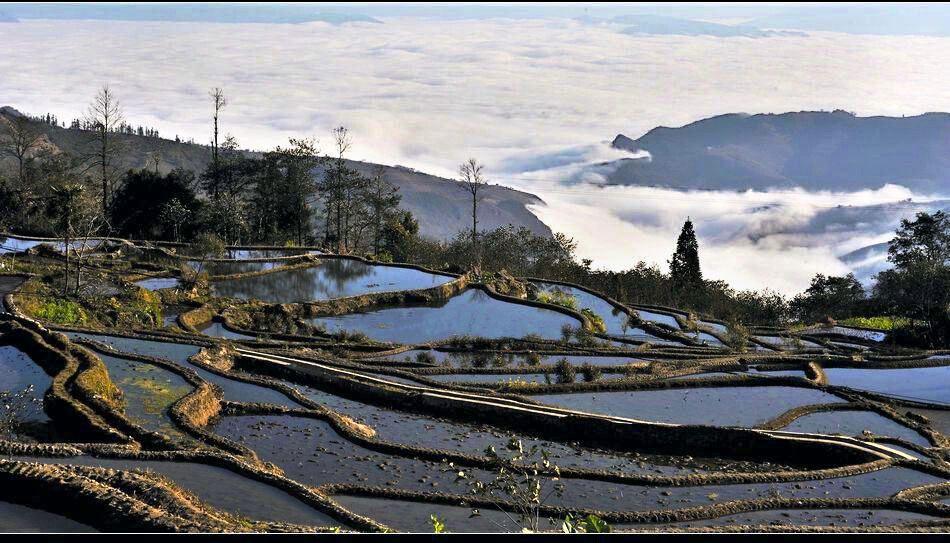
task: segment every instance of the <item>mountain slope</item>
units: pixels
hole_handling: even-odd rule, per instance
[[[423,236],[446,240],[470,225],[470,198],[457,182],[401,167],[385,166],[385,178],[399,188],[402,195],[402,207],[412,212],[419,222]],[[123,170],[142,168],[157,156],[159,160],[159,170],[164,173],[178,167],[197,172],[201,172],[212,158],[209,146],[177,142],[159,138],[116,134],[125,149],[117,165]],[[531,194],[499,186],[486,186],[477,211],[480,229],[490,229],[509,224],[527,227],[536,234],[550,236],[552,231],[525,207],[529,205],[543,203],[539,198]],[[90,136],[88,132],[73,130],[41,124],[50,148],[80,155],[87,149]],[[350,166],[369,175],[376,165],[369,163],[350,161]],[[18,114],[11,107],[0,108],[0,117]],[[314,175],[321,175],[319,167]]]
[[[751,115],[731,114],[704,119],[679,128],[657,127],[635,141],[621,134],[612,143],[617,149],[649,151],[652,159],[622,160],[607,181],[612,184],[645,185],[690,188],[735,190],[798,187],[810,189],[857,190],[895,183],[926,192],[946,191],[950,175],[950,113],[929,113],[913,117],[857,117],[843,111]]]

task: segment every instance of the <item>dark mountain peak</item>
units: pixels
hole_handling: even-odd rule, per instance
[[[651,162],[637,161],[619,165],[608,181],[615,184],[637,184],[697,188],[739,190],[778,187],[802,187],[812,189],[854,190],[879,187],[889,183],[901,184],[913,189],[945,192],[950,175],[950,113],[929,113],[905,117],[861,117],[842,109],[832,111],[804,111],[773,114],[726,114],[699,120],[677,128],[657,127],[635,140],[619,135],[613,142],[614,148],[647,151],[653,156]]]

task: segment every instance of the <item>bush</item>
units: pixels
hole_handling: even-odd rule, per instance
[[[542,359],[540,355],[536,352],[529,352],[525,357],[525,361],[528,366],[536,367],[541,365]]]
[[[78,303],[69,300],[55,299],[42,304],[35,312],[35,316],[40,319],[55,323],[68,325],[83,324],[87,321],[87,316],[85,312]]]
[[[583,308],[582,313],[590,322],[595,332],[602,333],[606,333],[607,329],[604,320],[600,316],[595,313],[589,308]]]
[[[438,362],[436,358],[431,351],[424,351],[417,353],[415,358],[417,363],[434,365]]]
[[[554,290],[549,292],[542,291],[537,294],[537,301],[544,303],[560,306],[577,311],[577,298],[574,296],[560,290]]]
[[[581,371],[582,375],[585,382],[592,382],[596,381],[600,379],[602,375],[602,371],[600,367],[593,365],[589,363],[582,364]]]
[[[726,325],[726,332],[724,340],[725,345],[735,352],[745,352],[748,345],[749,333],[745,327],[735,321]]]
[[[576,378],[576,373],[574,368],[566,358],[562,358],[555,364],[555,374],[558,384],[565,384],[574,383]]]
[[[883,316],[875,317],[854,317],[839,321],[842,325],[873,329],[885,331],[891,331],[900,328],[907,327],[912,325],[912,321],[907,318]]]

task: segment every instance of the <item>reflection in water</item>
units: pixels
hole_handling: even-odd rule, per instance
[[[179,462],[151,460],[97,458],[88,456],[58,458],[36,457],[17,457],[17,460],[49,464],[91,466],[110,469],[147,471],[166,477],[182,488],[191,492],[206,503],[218,509],[262,521],[285,522],[322,526],[337,526],[341,523],[307,505],[279,488],[243,476],[225,468],[192,462]]]
[[[452,298],[443,306],[406,307],[390,308],[364,313],[354,313],[340,316],[311,319],[311,324],[322,325],[330,332],[344,330],[363,333],[372,339],[404,343],[417,343],[442,340],[457,336],[475,336],[487,338],[500,338],[505,337],[520,338],[530,334],[535,334],[548,339],[560,339],[562,326],[568,325],[576,328],[580,325],[576,319],[556,311],[500,301],[477,289],[470,289]]]
[[[43,409],[42,399],[53,381],[29,356],[13,346],[0,346],[0,392],[15,394],[22,392],[32,387],[31,391],[32,402],[23,404],[21,410],[16,413],[17,424],[16,433],[24,437],[45,441],[52,437],[52,422]],[[10,408],[0,404],[0,409]]]
[[[813,433],[840,434],[852,436],[861,436],[866,429],[878,435],[902,438],[928,448],[931,444],[921,435],[910,428],[904,426],[897,422],[870,411],[834,411],[814,413],[799,418],[782,429],[787,431]]]
[[[161,432],[179,440],[190,440],[186,436],[177,430],[169,416],[168,409],[177,401],[194,389],[184,378],[170,371],[153,364],[97,353],[95,354],[105,363],[112,381],[122,390],[125,403],[125,413],[127,417],[147,430],[155,432]]]
[[[338,298],[376,292],[430,288],[452,281],[451,277],[400,267],[367,264],[356,259],[322,259],[319,266],[277,272],[265,275],[214,282],[214,289],[218,296],[246,299],[256,299],[276,303],[290,303]]]
[[[13,237],[0,237],[0,254],[21,252],[42,244],[46,244],[52,246],[58,251],[63,252],[66,246],[64,242],[60,241],[44,240],[32,240]],[[91,238],[85,241],[85,247],[87,251],[92,249],[99,245],[103,240],[95,238]],[[70,242],[70,246],[73,250],[77,250],[83,247],[84,240],[74,240]]]
[[[830,384],[895,396],[950,405],[950,394],[947,389],[947,384],[950,380],[950,365],[926,368],[882,369],[831,368],[824,369]]]
[[[535,399],[546,403],[584,412],[599,413],[641,420],[685,424],[701,424],[723,426],[752,426],[763,423],[795,407],[808,404],[838,403],[844,401],[836,396],[814,389],[782,386],[758,386],[754,387],[720,387],[683,389],[570,393],[566,394],[536,395]],[[736,409],[736,405],[742,405],[743,409]]]
[[[281,262],[254,262],[232,261],[216,261],[204,262],[197,260],[188,260],[187,265],[194,269],[198,269],[211,275],[227,275],[243,273],[256,272],[273,269],[284,264]]]
[[[174,288],[179,286],[180,282],[179,278],[173,277],[163,277],[159,278],[153,278],[137,281],[133,284],[151,291],[167,288]]]
[[[288,248],[286,249],[228,249],[226,253],[226,258],[238,260],[267,258],[287,256],[292,256],[308,254],[322,254],[322,251],[313,249],[308,250],[304,249],[298,249]]]
[[[7,502],[0,502],[0,532],[5,533],[98,533],[95,529],[87,525],[72,520],[64,516],[33,508]]]

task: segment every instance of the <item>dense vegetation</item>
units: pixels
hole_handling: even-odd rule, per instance
[[[950,339],[950,320],[947,315],[950,298],[950,225],[944,213],[920,214],[912,221],[904,220],[889,248],[893,269],[881,273],[870,293],[851,275],[836,278],[817,274],[808,289],[790,300],[770,289],[737,291],[723,281],[704,279],[700,268],[699,247],[691,221],[686,220],[667,271],[641,261],[625,271],[594,270],[591,261],[577,259],[575,241],[562,234],[538,236],[525,227],[504,226],[493,230],[478,230],[478,212],[483,166],[471,158],[461,166],[459,188],[471,195],[471,217],[460,220],[457,237],[445,242],[421,237],[417,220],[400,206],[400,195],[381,168],[369,176],[351,169],[345,159],[353,139],[345,127],[334,129],[331,152],[323,154],[313,140],[290,140],[289,145],[254,155],[241,151],[235,139],[227,135],[219,144],[219,115],[227,104],[221,89],[215,89],[211,160],[199,175],[180,169],[161,175],[157,167],[122,172],[114,166],[124,150],[115,135],[133,132],[109,88],[100,90],[86,116],[71,126],[88,134],[88,152],[78,156],[48,150],[40,125],[59,122],[48,117],[0,116],[0,153],[7,159],[0,173],[0,228],[73,239],[99,235],[188,242],[212,237],[229,244],[321,245],[334,252],[368,255],[383,261],[413,262],[437,269],[457,271],[500,272],[574,282],[602,292],[625,303],[679,307],[732,322],[765,325],[843,321],[898,331],[894,335],[913,345],[946,345]],[[142,135],[157,137],[157,132],[142,128]],[[83,269],[80,254],[74,282]]]

